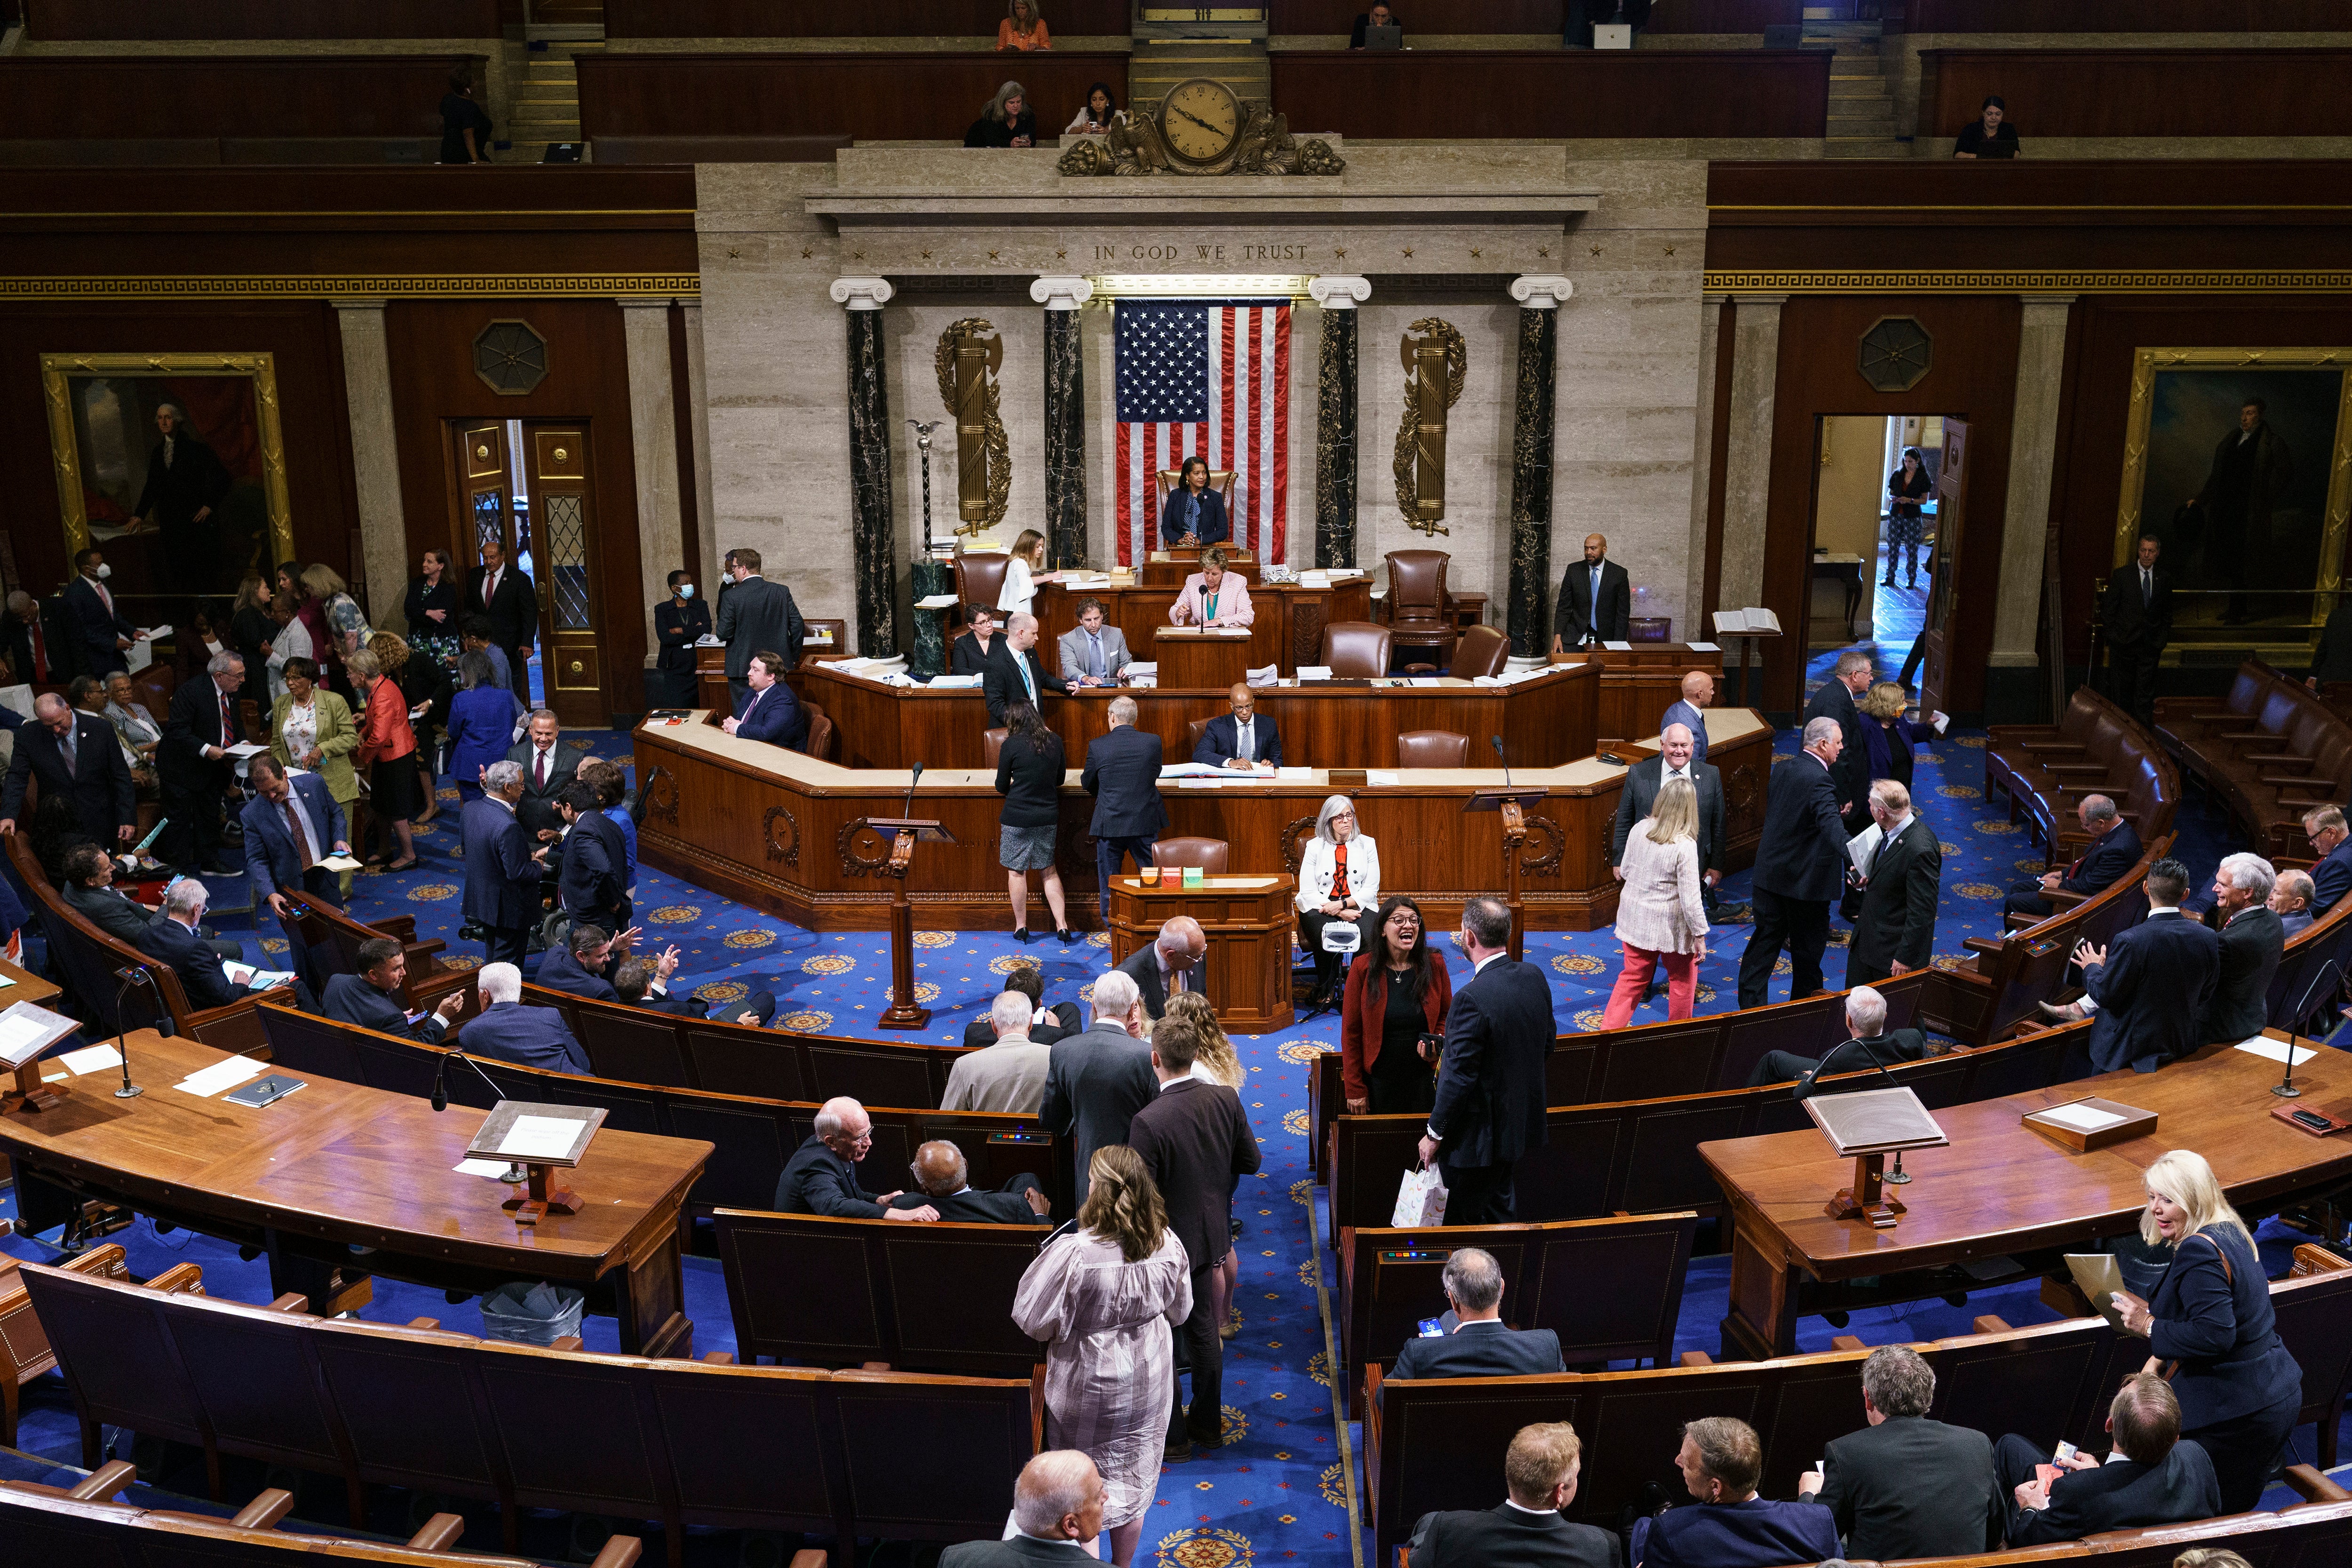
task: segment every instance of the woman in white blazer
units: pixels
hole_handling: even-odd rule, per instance
[[[1681,1020],[1692,1016],[1697,964],[1706,959],[1707,925],[1702,902],[1696,790],[1686,779],[1669,779],[1659,790],[1650,816],[1634,825],[1627,838],[1621,868],[1622,879],[1615,932],[1623,949],[1623,964],[1604,1014],[1603,1029],[1627,1027],[1657,965],[1666,970],[1669,1020]]]
[[[1033,614],[1038,577],[1045,563],[1045,538],[1038,530],[1024,530],[1018,537],[1007,563],[1006,573],[996,606],[1007,621],[1012,615]]]
[[[1357,952],[1372,952],[1379,938],[1380,868],[1376,841],[1359,831],[1351,800],[1344,795],[1328,795],[1318,813],[1314,837],[1304,846],[1297,897],[1303,939],[1317,965],[1317,981],[1309,1009],[1318,1011],[1336,1004],[1348,960],[1353,956],[1323,951],[1322,937],[1325,925],[1335,919],[1356,924],[1362,936]]]

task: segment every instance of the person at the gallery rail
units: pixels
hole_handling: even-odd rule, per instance
[[[1177,487],[1171,491],[1163,511],[1160,531],[1163,543],[1172,547],[1202,547],[1226,541],[1230,536],[1230,525],[1222,496],[1210,486],[1210,471],[1205,459],[1196,457],[1184,460]]]
[[[151,450],[146,477],[131,527],[133,531],[152,524],[162,534],[166,558],[174,581],[192,588],[203,586],[220,569],[219,533],[215,512],[235,483],[213,449],[186,430],[186,416],[179,404],[167,402],[158,405],[154,418],[163,439]]]

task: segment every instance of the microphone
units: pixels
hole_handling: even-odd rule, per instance
[[[127,1019],[124,1013],[124,1001],[131,986],[144,984],[154,994],[153,999],[156,1014],[163,1015],[164,1008],[153,975],[146,966],[134,964],[117,969],[114,973],[121,983],[118,989],[117,1003],[118,1026],[118,1051],[122,1071],[122,1085],[115,1093],[116,1098],[134,1098],[143,1093],[143,1089],[132,1082],[128,1064],[127,1037]]]
[[[2289,1023],[2286,1069],[2281,1084],[2272,1087],[2271,1093],[2284,1099],[2300,1098],[2303,1091],[2293,1085],[2294,1055],[2300,1025],[2306,1016],[2313,1000],[2331,969],[2340,984],[2345,974],[2336,959],[2330,957],[2323,962],[2320,973],[2306,991]]]
[[[1510,788],[1507,756],[1502,737],[1498,734],[1490,735],[1490,744],[1501,760],[1506,776],[1506,790]]]
[[[902,808],[901,817],[911,817],[912,802],[915,792],[924,769],[924,763],[918,759],[912,765],[909,785]]]
[[[1901,1088],[1885,1063],[1866,1042],[1856,1037],[1839,1043],[1822,1058],[1811,1071],[1801,1076],[1794,1089],[1793,1098],[1801,1102],[1813,1092],[1815,1081],[1824,1073],[1840,1052],[1850,1045],[1860,1045],[1872,1064],[1892,1087]],[[1902,1151],[1897,1151],[1894,1167],[1884,1178],[1891,1184],[1906,1184],[1912,1179],[1902,1168]]]
[[[437,1066],[431,1100],[432,1108],[436,1113],[445,1110],[447,1103],[446,1086],[446,1067],[451,1059],[462,1061],[502,1100],[513,1098],[457,1046],[451,1046],[445,1050]]]

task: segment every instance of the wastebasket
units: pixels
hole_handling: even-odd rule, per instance
[[[579,1333],[585,1300],[584,1291],[541,1282],[516,1281],[499,1287],[484,1295],[480,1301],[484,1335],[488,1338],[546,1347],[560,1338]]]

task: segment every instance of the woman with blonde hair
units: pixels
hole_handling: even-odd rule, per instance
[[[1910,705],[1907,689],[1897,681],[1887,680],[1874,683],[1856,704],[1864,720],[1862,728],[1868,778],[1893,778],[1909,789],[1913,784],[1914,746],[1933,736],[1932,726],[1923,721],[1915,723],[1905,716]]]
[[[1169,1227],[1163,1200],[1140,1155],[1124,1144],[1097,1148],[1088,1163],[1088,1194],[1075,1220],[1048,1239],[1020,1281],[1012,1314],[1023,1332],[1046,1343],[1045,1400],[1049,1447],[1085,1449],[1100,1472],[1106,1488],[1103,1524],[1110,1538],[1110,1562],[1124,1568],[1134,1559],[1146,1514],[1153,1507],[1175,1387],[1172,1326],[1187,1320],[1192,1309],[1190,1261],[1182,1244]]]
[[[2169,1243],[2173,1259],[2148,1301],[2117,1291],[2114,1300],[2125,1331],[2151,1341],[2147,1370],[2166,1372],[2180,1406],[2180,1437],[2196,1440],[2211,1459],[2224,1515],[2255,1508],[2275,1458],[2295,1425],[2302,1400],[2302,1371],[2277,1334],[2267,1279],[2248,1226],[2228,1201],[2208,1161],[2195,1151],[2174,1150],[2160,1156],[2143,1172],[2147,1202],[2140,1221],[2140,1237],[2149,1247]]]
[[[1024,89],[1018,81],[1005,81],[985,107],[980,119],[969,129],[963,143],[966,148],[1027,148],[1035,144],[1036,126],[1034,111],[1028,104]]]
[[[345,658],[365,647],[373,634],[364,615],[348,591],[346,582],[325,563],[312,563],[301,571],[300,582],[310,601],[317,602],[337,651]]]
[[[1043,18],[1036,0],[1008,0],[1006,18],[1000,22],[996,46],[999,51],[1030,52],[1050,50],[1052,47],[1050,32]]]
[[[1007,624],[1012,615],[1032,613],[1038,581],[1044,580],[1046,550],[1045,535],[1035,529],[1026,529],[1018,535],[1009,558],[997,605]]]
[[[1657,966],[1664,964],[1667,976],[1669,1020],[1687,1019],[1692,1014],[1697,965],[1706,959],[1707,925],[1701,896],[1696,789],[1687,779],[1673,778],[1662,784],[1650,814],[1630,830],[1620,868],[1622,878],[1615,932],[1623,950],[1622,966],[1603,1017],[1603,1029],[1626,1027]]]
[[[1245,1072],[1231,1042],[1216,1018],[1213,1004],[1199,992],[1184,992],[1168,999],[1165,1016],[1192,1027],[1199,1042],[1191,1077],[1241,1091],[1245,1086]],[[1215,1297],[1213,1316],[1223,1338],[1233,1338],[1239,1329],[1230,1320],[1230,1309],[1238,1282],[1238,1252],[1229,1248],[1219,1268],[1209,1276]],[[1242,1227],[1228,1205],[1229,1233],[1237,1240]]]
[[[368,779],[373,812],[380,822],[388,824],[399,847],[399,858],[386,865],[378,851],[370,855],[368,864],[374,868],[395,872],[412,868],[417,864],[410,823],[416,812],[417,773],[412,756],[416,748],[405,702],[396,684],[384,673],[375,653],[362,647],[346,658],[346,668],[361,703],[360,734],[353,766]]]

